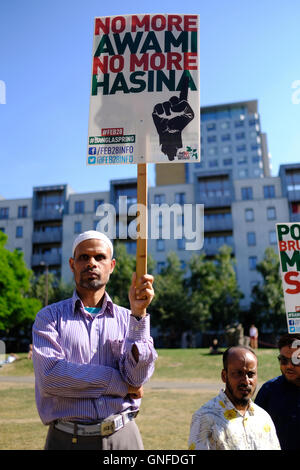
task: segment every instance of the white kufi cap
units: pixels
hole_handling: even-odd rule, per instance
[[[72,252],[72,256],[74,257],[75,250],[78,245],[82,242],[89,239],[97,239],[101,240],[106,243],[109,247],[111,251],[111,258],[113,255],[113,247],[112,243],[108,237],[104,234],[98,231],[92,230],[90,230],[82,233],[76,237],[73,243]]]

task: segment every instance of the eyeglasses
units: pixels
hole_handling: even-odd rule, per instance
[[[278,355],[278,357],[277,357],[281,365],[286,365],[290,363],[294,366],[300,366],[300,357],[294,358],[293,356],[290,358],[285,357],[287,356],[282,355]]]

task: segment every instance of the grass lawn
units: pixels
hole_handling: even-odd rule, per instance
[[[156,383],[155,389],[146,388],[140,413],[137,418],[137,422],[143,437],[145,449],[154,450],[186,450],[191,417],[194,411],[215,395],[215,391],[197,389],[187,387],[190,382],[209,383],[217,383],[221,389],[220,373],[222,365],[222,355],[210,356],[207,349],[164,349],[158,351],[159,355],[152,381]],[[19,359],[13,363],[0,367],[0,377],[6,376],[6,382],[0,382],[0,422],[1,426],[0,441],[0,450],[30,450],[42,449],[45,441],[47,429],[41,422],[36,409],[34,395],[34,384],[27,382],[13,382],[13,376],[26,377],[34,376],[32,361],[27,360],[27,354],[18,354]],[[280,373],[276,358],[277,350],[262,349],[257,352],[259,363],[259,380],[260,384]],[[186,388],[175,389],[178,382],[183,382],[187,384]]]

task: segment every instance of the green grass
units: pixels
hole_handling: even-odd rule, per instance
[[[191,417],[194,411],[215,395],[215,391],[210,391],[198,389],[189,389],[188,385],[192,382],[207,383],[216,383],[222,385],[220,374],[222,366],[222,355],[212,356],[208,354],[208,349],[164,349],[158,351],[159,357],[157,361],[155,372],[151,380],[162,384],[162,388],[145,388],[145,392],[137,422],[143,437],[145,449],[160,450],[186,450]],[[41,422],[36,409],[34,394],[34,383],[21,382],[9,382],[9,378],[13,376],[34,376],[32,361],[27,359],[27,354],[18,354],[18,360],[0,368],[0,376],[6,376],[8,382],[0,382],[0,450],[29,450],[42,449],[44,445],[47,429]],[[276,358],[277,350],[260,349],[257,353],[259,362],[259,384],[280,373]],[[183,382],[187,384],[186,388],[176,389],[177,382]],[[164,382],[168,382],[169,386],[166,390]]]

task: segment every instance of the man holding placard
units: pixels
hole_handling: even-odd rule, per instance
[[[33,328],[33,360],[36,378],[36,399],[38,411],[44,424],[49,425],[49,429],[45,449],[50,450],[136,450],[143,449],[142,439],[134,419],[138,412],[143,391],[142,386],[152,375],[157,355],[150,334],[150,322],[146,309],[154,296],[152,275],[144,275],[137,290],[134,275],[129,294],[131,311],[113,304],[105,289],[115,265],[112,243],[104,234],[96,231],[89,231],[81,234],[74,240],[72,256],[69,261],[74,277],[76,288],[72,298],[47,306],[38,313]]]

